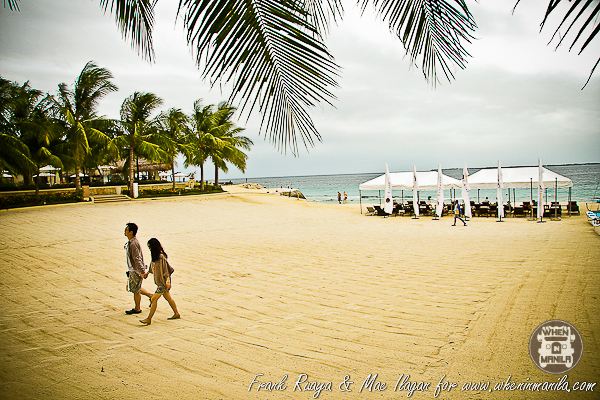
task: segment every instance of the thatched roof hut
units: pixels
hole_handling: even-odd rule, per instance
[[[133,165],[134,171],[147,172],[152,172],[169,171],[172,167],[170,163],[152,163],[145,159],[139,157]],[[118,173],[124,173],[123,168],[126,160],[120,160],[108,165],[114,167],[114,171]]]

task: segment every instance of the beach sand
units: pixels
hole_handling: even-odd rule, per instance
[[[82,204],[0,211],[0,285],[0,398],[5,399],[313,399],[405,399],[410,392],[394,389],[401,374],[410,375],[409,382],[431,384],[425,392],[415,391],[410,398],[431,399],[442,376],[447,384],[437,398],[598,398],[599,385],[591,392],[461,390],[467,382],[489,382],[491,387],[500,382],[558,382],[563,375],[545,374],[532,363],[527,347],[535,327],[548,320],[561,319],[573,324],[583,336],[584,351],[580,363],[566,374],[569,382],[600,382],[600,245],[600,240],[583,215],[540,224],[520,218],[497,223],[495,218],[474,218],[467,227],[452,227],[452,218],[384,218],[361,215],[358,205],[319,204],[233,187],[230,194],[133,201],[113,204]],[[137,322],[148,314],[148,299],[142,298],[142,315],[124,315],[134,302],[126,287],[123,226],[129,221],[137,223],[146,263],[151,259],[145,244],[151,236],[160,239],[175,270],[171,292],[183,319],[167,321],[172,312],[163,298],[150,327]],[[250,383],[254,380],[274,383],[271,392]],[[370,373],[376,384],[360,390]],[[146,289],[154,291],[152,276],[143,282]],[[306,377],[306,381],[298,391],[296,380]],[[314,391],[316,382],[324,384],[320,393]]]

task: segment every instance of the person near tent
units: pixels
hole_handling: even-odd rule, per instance
[[[456,226],[456,222],[458,218],[461,222],[463,222],[464,226],[468,226],[462,215],[461,209],[462,209],[458,200],[454,200],[453,203],[454,218],[454,222],[452,226]]]

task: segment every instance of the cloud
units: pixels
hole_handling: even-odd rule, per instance
[[[465,70],[457,69],[452,83],[443,81],[434,89],[426,82],[420,69],[410,65],[402,45],[369,9],[362,17],[356,7],[347,8],[345,19],[331,30],[326,43],[342,69],[334,106],[324,105],[310,112],[324,141],[296,157],[278,153],[264,136],[259,136],[260,115],[238,121],[255,144],[250,152],[246,177],[340,173],[381,172],[386,161],[393,171],[411,170],[414,162],[419,169],[434,169],[440,161],[444,167],[461,167],[464,162],[473,167],[494,165],[499,158],[504,166],[534,164],[539,156],[547,163],[599,161],[600,135],[600,76],[596,75],[585,90],[581,90],[600,50],[596,42],[580,56],[547,44],[557,22],[538,33],[546,2],[521,2],[512,16],[513,3],[487,2],[469,4],[479,27],[468,50],[473,56]],[[82,2],[41,0],[33,2],[22,2],[20,14],[0,8],[0,73],[4,78],[21,82],[30,80],[32,87],[54,93],[59,82],[72,83],[87,61],[93,60],[113,73],[119,92],[111,94],[101,104],[101,113],[117,119],[122,101],[136,90],[152,92],[163,98],[165,108],[176,107],[190,113],[194,101],[202,97],[204,104],[216,103],[230,96],[226,85],[222,91],[204,82],[186,43],[181,23],[175,24],[176,4],[166,1],[158,1],[155,37],[156,62],[151,64],[141,59],[122,38],[111,16],[103,14],[96,0]],[[241,177],[242,173],[233,169],[221,179]],[[212,167],[207,167],[206,176],[211,175]]]

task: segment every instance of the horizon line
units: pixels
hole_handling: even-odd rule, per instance
[[[356,175],[381,174],[381,172],[361,172],[359,173],[337,173],[323,174],[301,175],[270,176],[256,177],[249,178],[251,177],[228,178],[229,180],[246,179],[263,179],[286,178],[298,178],[326,176],[343,176]],[[541,164],[545,167],[562,166],[589,165],[600,164],[600,162],[581,162],[579,163],[549,164]],[[501,166],[504,168],[537,167],[537,165],[512,165],[510,166]],[[496,168],[494,165],[489,167],[466,167],[469,169],[478,169],[478,170],[490,168]],[[442,168],[442,170],[462,169],[462,167],[451,167],[449,168]],[[437,171],[437,168],[426,171],[418,171],[420,172]],[[412,172],[410,171],[394,171],[397,172]]]

